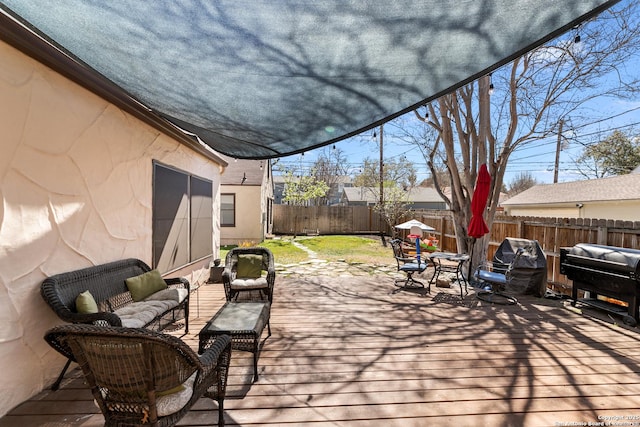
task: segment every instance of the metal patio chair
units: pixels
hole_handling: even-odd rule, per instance
[[[427,260],[422,260],[419,255],[412,257],[407,256],[402,249],[402,241],[399,239],[394,239],[390,241],[397,264],[397,270],[406,274],[406,279],[395,279],[396,286],[403,288],[423,288],[425,287],[424,283],[414,278],[412,275],[422,273],[427,269],[429,264]],[[427,284],[427,292],[430,292],[430,283]]]

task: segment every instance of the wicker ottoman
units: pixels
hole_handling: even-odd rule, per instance
[[[230,335],[232,340],[232,349],[252,352],[254,360],[254,383],[258,378],[257,362],[260,349],[260,339],[265,326],[268,328],[268,337],[271,333],[269,320],[270,316],[270,302],[227,302],[202,329],[199,334],[199,354],[204,353],[213,343],[216,337],[220,335]]]

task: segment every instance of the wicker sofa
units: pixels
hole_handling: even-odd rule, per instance
[[[130,258],[51,276],[44,280],[41,286],[41,295],[59,318],[68,323],[89,324],[104,326],[143,328],[159,331],[184,318],[185,332],[188,333],[188,323],[190,284],[185,278],[159,279],[164,281],[164,288],[137,302],[127,285],[126,280],[141,277],[152,270],[142,260]],[[98,309],[91,313],[80,312],[77,302],[80,294],[88,290]],[[68,363],[52,388],[57,388],[68,366]]]

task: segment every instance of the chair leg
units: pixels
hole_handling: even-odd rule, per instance
[[[217,399],[218,405],[218,426],[223,426],[225,425],[224,418],[223,409],[224,411],[224,404],[223,406],[224,399],[225,398],[221,397]]]
[[[423,287],[424,289],[424,285],[422,282],[417,280],[413,278],[413,273],[411,272],[412,273],[407,273],[407,278],[404,286],[407,287]]]
[[[71,363],[71,359],[68,359],[57,379],[54,383],[51,388],[52,392],[58,390],[62,380],[65,374]]]
[[[253,357],[254,373],[253,382],[259,381],[258,380],[259,375],[258,372],[258,354],[259,350],[257,350],[256,352],[255,350]]]
[[[184,312],[185,318],[185,335],[188,334],[189,330],[189,306],[187,303],[187,305],[185,308],[185,314]],[[199,313],[198,316],[199,318]]]

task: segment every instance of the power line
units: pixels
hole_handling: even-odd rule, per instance
[[[518,166],[523,165],[549,164],[550,160],[532,161],[527,161],[527,159],[552,155],[555,154],[555,149],[542,152],[537,152],[533,154],[510,159],[509,165],[516,168],[510,168],[512,172],[514,169],[518,170]],[[418,147],[414,145],[404,151],[387,157],[386,159],[405,158],[411,162],[418,173],[430,173],[430,169],[422,160],[415,162],[408,154],[418,149]],[[606,122],[621,116],[640,110],[640,106],[609,116],[576,126],[572,126],[572,130],[583,129],[601,123]],[[547,137],[528,144],[517,150],[517,153],[521,153],[526,150],[538,150],[545,147],[551,147],[557,143],[554,137]],[[303,171],[311,170],[316,161],[299,159],[301,160],[280,161],[279,164],[286,167],[299,169]],[[579,138],[584,138],[596,135],[599,135],[629,128],[640,125],[640,120],[632,123],[616,126],[579,135]],[[344,164],[349,174],[353,174],[352,169],[362,168],[364,165],[364,160],[360,162],[351,162]],[[600,142],[598,140],[589,142],[577,142],[584,147],[589,146]],[[573,162],[563,162],[560,164],[573,164]],[[572,139],[577,141],[577,137]]]
[[[599,123],[627,114],[634,111],[640,110],[640,106],[638,106],[614,115],[606,118],[602,118],[594,121],[590,123],[582,124],[576,127],[573,128],[575,129],[590,126]]]
[[[619,130],[626,128],[635,126],[640,125],[640,122],[635,122],[629,124],[623,125],[605,130],[597,131],[590,133],[586,134],[582,134],[581,137],[590,136],[609,132]],[[597,141],[585,144],[586,145],[591,145],[597,143]]]
[[[623,111],[617,114],[596,120],[592,122],[581,124],[577,126],[572,126],[571,129],[575,130],[595,125],[596,124],[608,121],[629,113],[640,110],[640,106]],[[597,135],[635,126],[640,125],[640,122],[635,122],[618,126],[579,135],[581,138],[590,136]],[[519,151],[534,149],[547,145],[556,144],[555,137],[546,137],[538,141],[547,141],[539,143],[538,145],[528,144],[520,149]]]

